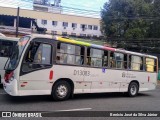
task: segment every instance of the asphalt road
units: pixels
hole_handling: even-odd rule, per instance
[[[160,111],[160,86],[158,86],[156,90],[147,92],[139,93],[137,97],[132,98],[124,96],[122,93],[118,93],[88,94],[75,95],[74,98],[70,99],[66,101],[56,102],[51,100],[50,96],[34,96],[16,97],[10,96],[7,94],[5,92],[1,87],[0,90],[0,111],[64,111],[62,110],[74,111],[78,110],[85,111]],[[69,120],[71,118],[62,118],[66,120],[68,119]],[[115,120],[117,120],[114,118],[109,118]],[[77,120],[82,118],[76,118]],[[92,119],[90,118],[84,118],[87,119]],[[145,119],[146,120],[146,118],[142,118],[140,119]],[[61,118],[56,118],[57,120]],[[152,118],[148,118],[149,120]],[[128,118],[123,118],[126,119]]]

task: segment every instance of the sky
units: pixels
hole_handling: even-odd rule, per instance
[[[64,13],[67,12],[65,13],[76,14],[80,14],[84,15],[83,14],[87,16],[88,15],[95,16],[93,15],[100,17],[100,12],[101,8],[103,8],[104,3],[108,1],[109,0],[61,0],[61,6],[65,6],[64,9]],[[34,0],[0,0],[0,6],[7,7],[15,7],[20,6],[20,8],[31,9],[33,9],[32,5],[33,1]],[[69,9],[71,8],[82,9],[84,10],[77,10],[73,9],[75,10]],[[95,12],[90,12],[92,11],[97,11]],[[85,10],[89,10],[90,11],[85,11]],[[49,1],[53,1],[55,0],[51,0]],[[69,7],[69,8],[65,8],[65,7]]]
[[[65,14],[65,9],[68,13],[69,14],[88,16],[91,17],[100,18],[100,14],[101,8],[103,8],[104,3],[109,0],[61,0],[61,6],[64,6],[64,12]],[[68,9],[66,10],[65,7],[65,6],[78,9],[83,9],[81,10],[73,10],[69,9],[68,11]],[[89,10],[90,11],[85,11],[85,10]]]
[[[89,10],[100,11],[100,8],[103,8],[104,3],[108,1],[109,0],[61,0],[61,5],[63,6],[67,6],[76,8],[85,9]]]
[[[33,7],[33,0],[0,0],[0,6],[7,7],[12,7],[17,8],[18,6],[22,8],[29,9],[33,9],[32,5]]]

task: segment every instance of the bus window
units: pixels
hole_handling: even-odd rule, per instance
[[[108,67],[108,51],[104,51],[104,54],[102,62],[103,62],[103,67]]]
[[[116,68],[115,58],[114,57],[114,53],[112,52],[110,52],[110,67],[112,68]]]
[[[126,58],[126,54],[124,57],[124,54],[120,53],[113,52],[115,53],[111,52],[110,55],[110,67],[113,68],[124,69],[126,65],[126,60],[124,63],[124,58]]]
[[[143,57],[135,56],[136,55],[131,55],[129,58],[130,65],[130,69],[133,70],[137,70],[138,71],[143,70]]]
[[[88,63],[86,64],[94,67],[102,67],[102,61],[104,56],[104,52],[105,51],[96,49],[90,48],[88,48],[87,51],[87,61]]]
[[[9,57],[11,54],[13,44],[14,46],[13,42],[9,41],[1,41],[0,52],[0,57]]]
[[[148,72],[155,72],[156,71],[155,67],[156,69],[156,60],[152,58],[145,58],[145,70]]]
[[[116,68],[118,68],[122,69],[123,67],[124,62],[123,64],[124,58],[124,54],[120,53],[114,53],[114,58],[116,62]]]
[[[158,59],[154,59],[155,63],[154,61],[154,72],[158,72]]]
[[[127,54],[124,54],[124,69],[128,69],[127,62]]]
[[[24,72],[29,71],[33,69],[37,69],[42,67],[41,65],[45,65],[43,66],[44,68],[46,64],[47,65],[51,65],[51,45],[47,44],[34,43],[30,48],[24,61],[22,69]]]
[[[84,47],[79,46],[75,45],[68,44],[64,43],[58,43],[57,48],[57,54],[56,59],[57,57],[56,61],[57,63],[66,64],[81,65],[83,65],[84,61]]]

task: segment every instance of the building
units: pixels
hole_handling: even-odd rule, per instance
[[[49,12],[58,13],[62,13],[62,7],[60,5],[60,0],[54,0],[54,3],[52,3],[48,0],[34,0],[33,3],[33,10],[40,11]]]
[[[50,34],[68,35],[79,36],[97,36],[97,37],[101,36],[100,27],[100,18],[95,18],[83,16],[72,15],[66,14],[64,14],[60,11],[62,11],[61,6],[55,6],[51,7],[50,5],[45,5],[35,4],[34,2],[33,9],[35,10],[21,9],[20,10],[20,16],[19,33],[25,33],[30,34],[30,33],[39,29],[40,30],[44,28],[45,28],[46,32]],[[16,23],[17,10],[16,8],[0,7],[0,32],[4,32],[8,30],[15,31]],[[45,10],[43,9],[40,8],[45,8]],[[5,21],[9,20],[8,21],[8,22]]]

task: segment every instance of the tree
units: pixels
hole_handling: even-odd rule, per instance
[[[152,22],[148,20],[144,19],[147,15],[148,16],[152,15],[153,7],[153,0],[108,0],[110,1],[106,3],[105,2],[104,7],[101,12],[101,31],[103,35],[108,37],[111,38],[144,38],[148,36],[148,32],[150,28],[150,26]]]
[[[160,38],[160,0],[153,0],[155,1],[151,4],[153,4],[152,9],[153,11],[151,16],[152,20],[150,25],[150,29],[148,33],[149,35],[149,37],[156,38]]]

